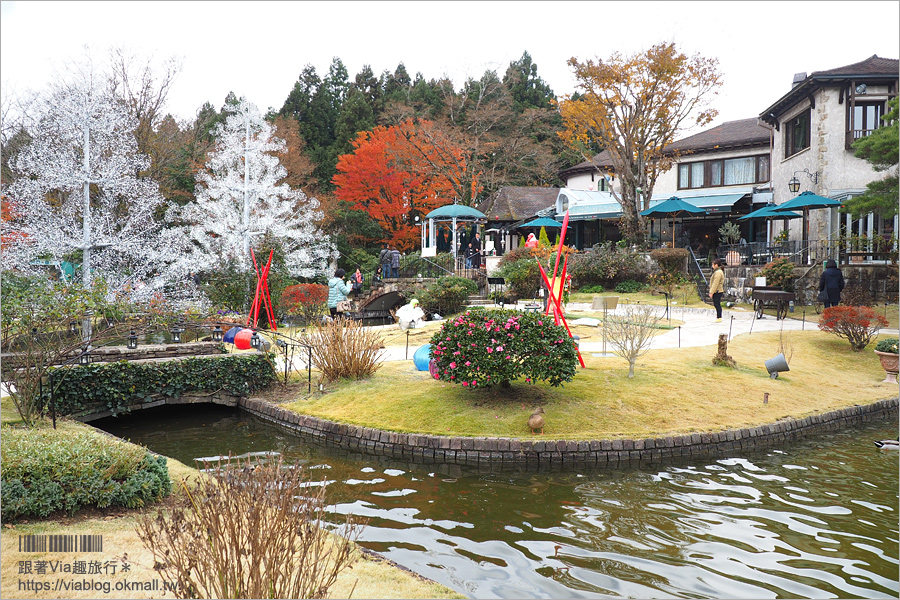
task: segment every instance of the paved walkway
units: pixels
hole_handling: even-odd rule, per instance
[[[723,309],[723,318],[721,323],[715,322],[715,308],[695,308],[674,306],[670,310],[669,317],[675,321],[683,321],[683,325],[654,337],[651,345],[651,349],[702,346],[716,346],[720,334],[730,334],[729,340],[741,334],[750,334],[759,332],[817,330],[818,316],[813,310],[808,310],[804,316],[802,308],[797,309],[785,320],[778,320],[773,316],[767,315],[758,320],[752,310],[730,309]],[[398,347],[392,346],[385,349],[384,360],[412,360],[414,352],[421,344],[415,346],[411,344],[407,353],[406,346]],[[590,304],[570,303],[567,307],[567,318],[570,322],[578,319],[581,313],[589,311],[594,314]],[[604,350],[602,341],[585,341],[580,344],[581,352],[600,353]],[[662,306],[653,306],[659,316],[666,322],[666,308]],[[898,336],[898,329],[881,329],[880,334]],[[623,314],[627,307],[620,306],[609,314]],[[611,353],[608,342],[606,352]]]

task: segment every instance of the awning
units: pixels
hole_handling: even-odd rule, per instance
[[[684,201],[706,210],[707,214],[727,213],[730,212],[733,205],[747,194],[743,193],[737,193],[733,194],[709,195],[690,197],[679,197]],[[651,203],[651,209],[654,204]]]
[[[622,215],[621,206],[616,202],[610,203],[580,203],[569,207],[570,220],[619,219]],[[735,203],[745,197],[748,193],[735,193],[731,194],[708,195],[689,197],[678,197],[682,200],[706,211],[706,214],[718,214],[729,213]],[[651,200],[649,208],[652,209],[667,199]],[[563,214],[554,217],[561,222]]]
[[[616,202],[610,203],[593,203],[579,204],[572,206],[568,209],[570,221],[602,219],[616,219],[622,217],[622,210],[620,205]],[[561,221],[564,215],[557,215],[556,219]]]

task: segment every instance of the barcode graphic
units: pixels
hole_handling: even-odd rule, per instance
[[[19,552],[102,552],[103,542],[102,535],[63,535],[38,534],[34,535],[19,535]]]

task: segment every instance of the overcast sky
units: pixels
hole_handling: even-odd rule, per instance
[[[642,51],[661,41],[675,42],[683,52],[718,58],[725,81],[714,105],[721,112],[717,122],[754,117],[787,92],[795,73],[830,69],[858,62],[875,54],[888,58],[900,58],[900,2],[823,1],[815,2],[327,2],[85,2],[3,1],[0,22],[0,72],[3,93],[43,88],[58,65],[81,54],[88,43],[94,55],[103,56],[110,46],[120,46],[161,60],[176,55],[184,65],[168,97],[168,110],[180,118],[191,118],[206,100],[220,108],[228,91],[246,96],[262,109],[281,107],[304,66],[311,63],[322,77],[335,56],[343,60],[351,79],[367,63],[378,74],[403,62],[411,76],[420,71],[427,79],[449,76],[458,87],[469,76],[478,78],[488,68],[501,73],[527,50],[538,66],[538,73],[559,96],[575,91],[568,59],[607,58],[616,51],[626,54]]]

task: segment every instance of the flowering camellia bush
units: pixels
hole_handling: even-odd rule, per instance
[[[824,309],[818,325],[821,330],[835,334],[849,341],[853,350],[858,352],[864,349],[876,336],[879,329],[888,325],[887,319],[883,316],[876,313],[874,309],[864,306],[837,306]]]
[[[499,310],[472,310],[446,322],[431,340],[431,353],[437,364],[437,379],[469,387],[508,386],[510,381],[524,377],[526,382],[547,381],[553,386],[558,386],[574,378],[577,356],[574,341],[562,326],[556,326],[550,316]]]

